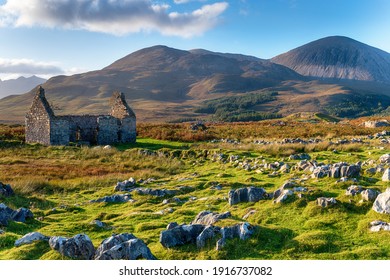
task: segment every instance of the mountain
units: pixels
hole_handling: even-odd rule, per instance
[[[378,113],[390,107],[390,81],[389,54],[385,52],[348,38],[336,36],[318,40],[268,60],[240,54],[219,53],[200,49],[187,51],[161,46],[155,46],[136,51],[114,62],[103,69],[70,76],[57,76],[50,79],[42,85],[46,91],[46,96],[55,109],[55,114],[106,114],[109,110],[109,99],[113,92],[118,90],[125,93],[127,101],[136,113],[138,121],[160,122],[181,119],[205,118],[218,116],[223,120],[238,120],[291,114],[301,112],[319,112],[341,117],[353,117]],[[21,122],[31,103],[35,89],[24,94],[0,99],[0,121],[10,121]]]
[[[386,52],[349,38],[341,36],[331,36],[314,41],[277,56],[271,59],[272,62],[288,67],[301,75],[322,78],[348,79],[364,81],[373,81],[377,82],[390,83],[390,54]]]
[[[27,78],[22,76],[16,79],[5,80],[5,81],[0,80],[0,98],[10,95],[18,94],[22,94],[30,90],[40,84],[46,83],[46,79],[40,78],[36,76],[32,76]]]
[[[164,46],[154,46],[131,53],[100,70],[69,76],[55,76],[42,85],[46,91],[48,99],[52,101],[55,106],[63,109],[57,113],[66,114],[106,113],[108,109],[108,100],[113,91],[118,90],[124,92],[129,103],[135,110],[139,120],[153,120],[182,117],[187,117],[187,113],[193,114],[193,107],[205,100],[233,94],[238,94],[275,86],[286,80],[303,80],[302,76],[286,67],[271,62],[267,60],[253,59],[253,57],[224,55],[211,52],[200,53],[175,49]],[[31,102],[33,90],[21,98],[7,98],[0,101],[0,120],[4,119],[9,107],[13,104],[17,104],[10,113],[13,117],[22,119]]]

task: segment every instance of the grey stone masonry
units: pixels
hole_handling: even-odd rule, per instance
[[[39,143],[45,145],[69,145],[70,142],[87,142],[91,144],[105,145],[119,143],[127,143],[136,141],[136,117],[133,111],[126,102],[124,94],[116,91],[111,98],[111,115],[76,115],[56,116],[50,106],[45,96],[45,92],[43,88],[39,86],[30,109],[25,118],[26,126],[26,143]]]

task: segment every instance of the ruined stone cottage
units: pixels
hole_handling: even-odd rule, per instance
[[[25,121],[26,127],[26,143],[40,143],[44,145],[67,145],[71,142],[88,142],[91,144],[103,145],[119,143],[127,143],[136,141],[136,116],[125,100],[124,94],[119,92],[114,93],[111,100],[111,111],[109,115],[72,115],[56,116],[53,111],[46,98],[44,89],[40,86],[37,91],[29,111],[26,115]]]

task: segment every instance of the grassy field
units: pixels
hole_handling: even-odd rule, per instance
[[[60,254],[50,248],[46,242],[39,242],[14,248],[14,241],[27,233],[37,231],[48,236],[57,235],[71,237],[79,233],[86,233],[97,247],[101,241],[115,233],[132,233],[146,242],[154,255],[159,259],[390,259],[390,232],[369,232],[369,222],[379,219],[390,223],[389,215],[379,214],[371,210],[372,202],[360,202],[360,196],[352,197],[345,195],[345,190],[353,183],[337,183],[334,178],[304,179],[309,176],[300,170],[269,177],[270,171],[245,170],[235,163],[215,160],[214,154],[237,155],[240,161],[258,161],[270,163],[283,160],[293,167],[299,160],[289,160],[288,155],[298,152],[309,152],[311,157],[319,162],[332,163],[343,161],[353,163],[373,159],[377,164],[379,156],[390,152],[390,144],[381,144],[378,139],[369,140],[365,139],[363,144],[332,145],[326,140],[340,133],[340,137],[351,138],[355,136],[373,133],[380,130],[368,130],[356,125],[328,124],[317,129],[318,124],[295,125],[296,121],[275,129],[273,122],[265,122],[262,130],[255,123],[247,124],[250,128],[217,125],[204,132],[188,132],[185,125],[169,130],[169,124],[166,129],[176,137],[153,137],[167,140],[152,139],[146,132],[158,131],[156,127],[140,126],[137,144],[119,145],[106,150],[101,147],[48,147],[24,144],[17,128],[0,142],[0,182],[12,185],[16,195],[8,198],[0,197],[0,202],[12,208],[27,207],[34,213],[35,219],[25,223],[11,222],[0,236],[0,259],[65,259]],[[214,242],[200,251],[194,244],[168,249],[159,244],[159,234],[170,222],[189,223],[203,210],[218,212],[230,211],[233,217],[216,223],[222,226],[244,222],[243,216],[251,210],[257,211],[246,220],[257,227],[255,234],[250,240],[229,240],[224,250],[216,251]],[[132,177],[137,180],[154,178],[150,183],[138,185],[154,189],[168,189],[175,190],[182,186],[192,187],[192,191],[175,195],[184,202],[163,204],[164,199],[132,193],[133,203],[90,203],[91,200],[114,194],[115,183]],[[286,181],[294,178],[310,190],[300,198],[295,196],[281,204],[274,204],[272,200],[263,200],[256,203],[245,203],[229,206],[227,198],[229,190],[247,186],[263,187],[268,193],[274,191]],[[324,137],[324,142],[310,145],[294,144],[289,145],[273,144],[266,146],[252,144],[253,139],[263,138],[297,137],[303,130],[307,132],[303,137]],[[358,185],[384,191],[390,184],[381,181],[381,174],[370,175],[364,171],[371,166],[363,166]],[[233,137],[242,141],[238,144],[213,143],[186,136],[197,135],[210,134],[206,139],[217,137]],[[315,205],[316,197],[331,196],[337,198],[338,204],[330,208],[321,208]],[[101,229],[90,223],[97,218],[109,226]],[[210,188],[217,184],[221,184],[222,190]],[[3,135],[10,129],[3,126]]]

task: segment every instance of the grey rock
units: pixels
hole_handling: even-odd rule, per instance
[[[204,230],[205,226],[198,224],[191,225],[180,225],[168,230],[162,231],[160,235],[160,242],[163,246],[167,248],[171,248],[177,246],[192,243],[192,244],[196,243],[196,239],[200,233]]]
[[[293,195],[295,193],[291,190],[290,190],[287,189],[283,190],[281,194],[272,202],[275,203],[281,203],[287,200],[288,198],[289,197]]]
[[[135,201],[131,199],[131,195],[129,194],[114,194],[116,195],[109,196],[105,196],[105,197],[89,201],[92,203],[97,203],[101,202],[110,203],[120,203],[127,202],[131,202]]]
[[[14,191],[13,190],[9,184],[3,184],[1,181],[0,183],[0,198],[1,196],[8,197],[14,195]]]
[[[337,203],[336,199],[332,197],[333,198],[323,197],[319,197],[316,202],[318,206],[320,206],[324,208],[325,207],[327,207],[337,204]]]
[[[266,191],[262,188],[250,187],[246,187],[248,188],[242,188],[234,190],[229,191],[228,195],[229,203],[230,205],[234,205],[239,203],[242,202],[258,202],[259,200],[266,199],[267,195]]]
[[[94,220],[89,224],[95,225],[99,228],[106,228],[107,226],[107,224],[99,220]]]
[[[116,186],[114,187],[114,191],[129,191],[135,186],[136,182],[136,180],[132,177],[127,180],[121,182],[117,182]]]
[[[245,240],[251,237],[255,231],[255,227],[254,227],[250,224],[246,222],[244,223],[237,224],[229,227],[225,227],[221,228],[220,232],[222,236],[222,238],[218,240],[216,246],[216,250],[220,250],[225,246],[226,242],[227,239],[240,238],[241,240]]]
[[[166,228],[168,230],[172,229],[178,226],[178,223],[176,222],[172,222],[168,224]]]
[[[0,235],[4,234],[6,232],[4,230],[0,230]]]
[[[290,155],[289,159],[292,160],[309,160],[311,159],[310,155],[305,153],[300,153],[302,154],[298,154]]]
[[[390,154],[386,154],[382,155],[379,159],[380,163],[385,164],[390,164]]]
[[[147,195],[159,197],[170,196],[176,195],[178,191],[174,190],[158,189],[140,188],[137,188],[133,190],[135,191],[141,195]]]
[[[102,242],[95,252],[95,260],[135,260],[141,258],[148,260],[155,260],[156,258],[151,252],[147,246],[142,240],[137,238],[133,234],[123,233],[125,234],[114,235],[102,241]]]
[[[381,213],[390,214],[390,188],[386,188],[388,189],[383,193],[379,194],[374,202],[373,206],[373,210],[379,213]]]
[[[27,219],[33,219],[34,217],[33,213],[28,209],[26,208],[20,208],[13,212],[11,217],[14,221],[21,222],[25,223]]]
[[[206,226],[202,232],[197,236],[196,241],[197,248],[203,248],[206,246],[207,242],[213,239],[220,231],[220,229],[221,228],[209,225],[207,226]]]
[[[8,226],[9,221],[12,220],[12,215],[14,212],[14,210],[5,205],[6,204],[0,203],[0,226]]]
[[[372,167],[373,168],[368,168],[365,172],[371,175],[372,175],[376,174],[377,170],[376,168]]]
[[[375,200],[379,194],[379,192],[375,190],[371,189],[366,189],[361,192],[361,194],[363,201],[375,201]]]
[[[49,244],[52,249],[58,251],[62,255],[74,259],[87,260],[91,260],[95,253],[95,249],[90,239],[87,235],[83,234],[79,234],[71,238],[67,238],[59,236],[54,236],[49,239]]]
[[[175,203],[178,204],[183,203],[185,202],[180,199],[176,197],[172,197],[174,198],[164,199],[162,203],[163,204]]]
[[[362,192],[363,190],[362,186],[356,185],[350,185],[352,186],[348,187],[345,193],[345,195],[350,196],[354,196]]]
[[[21,239],[16,240],[14,245],[17,247],[25,244],[29,244],[34,242],[35,241],[39,241],[43,240],[44,241],[48,241],[50,237],[48,237],[38,232],[33,232],[29,233],[20,238]]]
[[[388,223],[381,221],[377,220],[370,223],[370,231],[375,232],[379,232],[380,230],[389,231],[390,231],[390,223]]]
[[[200,224],[208,226],[206,225],[211,225],[217,222],[222,219],[225,219],[231,217],[231,213],[228,211],[224,213],[221,214],[208,211],[203,211],[199,213],[191,223],[192,224]]]
[[[387,168],[387,170],[386,168],[382,177],[382,181],[388,182],[389,180],[390,182],[390,168]]]

